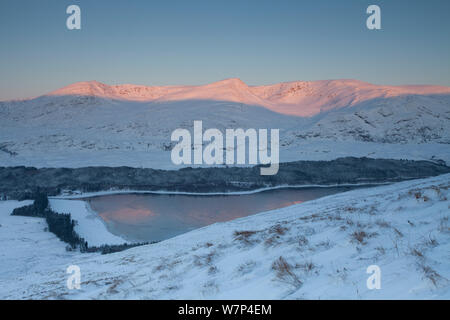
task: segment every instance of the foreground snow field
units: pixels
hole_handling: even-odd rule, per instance
[[[63,244],[50,233],[44,232],[45,224],[41,219],[8,216],[14,207],[26,204],[10,201],[0,202],[0,235],[2,243],[0,269],[0,298],[109,299],[200,299],[204,298],[259,299],[450,299],[450,174],[442,176],[347,192],[288,207],[202,228],[156,244],[134,248],[123,252],[107,255],[66,252]],[[369,290],[365,284],[369,275],[365,272],[369,265],[378,265],[381,269],[381,290]],[[68,290],[66,268],[70,265],[78,265],[81,269],[81,290]]]
[[[65,260],[70,261],[81,254],[77,252],[68,252],[65,250],[66,244],[58,239],[54,234],[45,231],[48,226],[44,219],[32,217],[12,216],[10,214],[15,208],[31,204],[34,201],[0,201],[0,287],[2,291],[6,290],[5,281],[21,281],[29,274],[39,273],[46,274],[53,271],[54,264]],[[20,287],[10,288],[10,295],[19,295],[19,292],[26,293],[26,288],[22,291]]]

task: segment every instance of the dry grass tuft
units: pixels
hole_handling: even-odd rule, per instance
[[[417,248],[413,248],[412,250],[411,248],[411,254],[417,257],[422,258],[424,257],[423,253],[418,249]]]
[[[215,251],[213,251],[205,255],[200,256],[196,255],[194,257],[194,265],[196,265],[198,267],[212,266],[212,263],[216,256],[217,255]]]
[[[302,282],[298,277],[292,270],[292,267],[281,255],[278,259],[273,262],[272,267],[272,271],[273,269],[276,273],[277,280],[291,285],[295,287],[295,288],[299,288],[302,284]]]
[[[352,239],[356,241],[361,244],[365,244],[366,243],[365,239],[368,238],[368,234],[364,231],[356,231],[351,234]]]
[[[384,255],[386,251],[384,247],[380,246],[379,246],[375,248],[378,252],[380,255]]]
[[[248,231],[234,231],[233,236],[234,236],[234,240],[239,241],[247,245],[254,243],[257,240],[252,239],[253,236],[259,232],[260,231],[250,231],[246,230]]]
[[[269,229],[269,232],[272,233],[276,234],[282,236],[280,235],[285,235],[288,230],[288,228],[284,227],[279,224],[277,224]]]
[[[380,219],[375,222],[379,227],[385,228],[389,228],[390,226],[391,225],[387,222],[383,220]]]
[[[211,275],[216,274],[218,272],[218,268],[216,267],[217,266],[211,265],[208,270],[208,274]]]
[[[315,213],[308,216],[304,216],[299,218],[299,220],[315,222],[313,221],[323,220],[327,218],[321,217],[323,216],[317,213]]]
[[[299,269],[305,272],[306,273],[310,273],[314,271],[318,267],[311,261],[306,262],[301,264],[296,264],[295,267],[297,269]]]
[[[436,287],[438,286],[439,282],[445,279],[443,277],[430,267],[425,265],[421,265],[420,267],[425,277],[426,278]]]
[[[403,237],[404,236],[402,232],[396,228],[394,226],[394,230],[396,234],[400,237]]]
[[[438,240],[437,242],[436,238],[432,237],[431,233],[428,238],[425,242],[425,245],[429,247],[433,247],[432,248],[437,246],[438,244],[439,246]]]
[[[238,273],[243,275],[244,274],[250,273],[256,266],[258,264],[254,261],[248,261],[246,262],[241,264],[237,269],[237,271]]]
[[[271,227],[268,231],[268,232],[270,236],[264,242],[266,246],[273,246],[279,244],[279,240],[281,237],[282,236],[286,234],[286,233],[289,229],[285,227],[284,228],[281,224],[277,224],[277,225]]]
[[[304,235],[300,235],[298,238],[298,243],[300,247],[304,247],[304,246],[308,245],[309,241]]]

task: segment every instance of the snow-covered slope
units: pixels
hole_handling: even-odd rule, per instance
[[[47,274],[53,270],[56,265],[66,260],[68,261],[79,258],[79,252],[69,252],[64,249],[68,245],[61,241],[52,233],[47,231],[48,226],[44,219],[34,217],[12,216],[9,214],[16,208],[31,204],[34,201],[8,201],[0,201],[0,283],[2,288],[4,281],[13,281],[20,278],[19,282],[30,273]],[[26,293],[24,288],[15,287],[3,292],[4,295],[18,295]]]
[[[51,199],[49,202],[52,210],[58,213],[71,213],[71,218],[78,222],[75,227],[75,232],[81,237],[87,241],[89,246],[100,246],[105,244],[110,245],[122,244],[128,242],[124,239],[114,235],[108,231],[105,224],[97,214],[91,211],[88,204],[83,201]]]
[[[12,209],[11,202],[0,202],[0,222],[7,232],[2,232],[2,258],[0,266],[0,298],[115,299],[120,298],[167,299],[201,299],[206,298],[257,299],[262,298],[285,299],[450,299],[450,174],[432,178],[405,182],[369,189],[360,189],[224,223],[219,223],[158,243],[104,256],[87,254],[72,255],[64,252],[62,247],[52,246],[39,232],[27,232],[27,240],[43,251],[28,257],[28,267],[15,270],[9,264],[16,265],[12,257],[23,254],[22,250],[29,250],[29,246],[15,246],[18,232],[27,228],[28,218],[7,216]],[[81,290],[67,290],[67,265],[78,265],[81,269]],[[369,290],[365,284],[369,275],[365,272],[370,265],[377,265],[381,270],[381,290]]]
[[[228,79],[203,86],[179,86],[151,87],[131,85],[119,85],[111,86],[94,81],[76,83],[35,99],[19,101],[0,102],[0,165],[65,166],[76,167],[94,165],[105,165],[116,166],[125,165],[172,169],[170,158],[170,135],[175,128],[192,128],[194,120],[202,120],[204,129],[217,128],[223,131],[227,128],[280,128],[280,161],[331,159],[343,156],[363,156],[420,159],[450,159],[450,87],[426,86],[379,86],[355,80],[338,80],[284,83],[266,86],[249,86],[238,79]]]

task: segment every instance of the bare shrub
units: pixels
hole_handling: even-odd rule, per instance
[[[160,272],[164,270],[170,270],[174,269],[177,265],[181,263],[181,260],[177,259],[170,262],[167,258],[165,258],[161,260],[160,264],[153,268],[153,272]]]
[[[331,215],[328,216],[328,219],[334,221],[332,220],[336,221],[340,221],[344,220],[338,212],[337,214]]]
[[[285,227],[284,228],[281,224],[277,224],[277,225],[271,227],[268,231],[268,232],[270,236],[264,242],[266,246],[273,246],[278,244],[279,242],[280,237],[286,234],[286,233],[289,229]]]
[[[299,264],[297,263],[295,266],[296,269],[299,269],[306,273],[310,273],[318,267],[311,261],[309,261]]]
[[[390,227],[389,223],[383,220],[380,219],[375,222],[379,227],[385,228],[389,228]]]
[[[175,285],[172,285],[165,287],[165,290],[170,291],[178,290],[179,288],[179,286]]]
[[[357,227],[357,228],[361,229],[368,226],[366,225],[368,224],[365,224],[361,222],[358,221],[356,225]]]
[[[396,234],[400,237],[403,237],[404,236],[402,232],[396,228],[394,226],[394,230]]]
[[[254,243],[256,240],[251,238],[253,237],[253,236],[259,232],[260,231],[234,231],[233,236],[234,236],[234,240],[239,241],[247,245]]]
[[[316,213],[315,213],[308,216],[304,216],[299,218],[301,220],[307,220],[312,222],[317,221],[324,220],[328,218],[323,217],[323,215]]]
[[[393,243],[393,247],[395,250],[397,254],[398,257],[400,254],[398,245],[398,241],[397,239],[393,239],[391,238]]]
[[[368,213],[371,215],[376,215],[378,211],[376,207],[372,205],[368,210]]]
[[[308,245],[309,241],[308,240],[304,235],[300,235],[298,238],[299,247],[300,246],[302,247]]]
[[[216,274],[218,272],[218,268],[216,267],[217,266],[211,265],[208,270],[208,274],[211,275]]]
[[[197,267],[211,266],[213,261],[214,260],[216,256],[216,252],[214,251],[211,252],[205,255],[200,256],[196,255],[194,255],[194,265],[199,266]]]
[[[299,288],[302,284],[302,282],[298,277],[292,270],[292,267],[281,255],[278,259],[273,262],[272,267],[272,271],[273,269],[276,273],[277,280],[291,285],[295,287],[295,288]]]
[[[431,233],[426,241],[425,240],[425,245],[429,247],[435,247],[439,244],[437,240],[435,239],[437,238],[432,237]]]
[[[338,268],[336,269],[336,273],[339,279],[343,280],[341,281],[346,281],[346,280],[348,276],[347,270],[344,266],[342,269]]]
[[[327,249],[331,248],[332,246],[332,245],[329,239],[328,239],[321,241],[315,245],[318,247],[321,247]]]
[[[423,263],[420,267],[425,277],[426,278],[436,287],[437,287],[439,282],[444,279],[445,279],[429,266],[423,265]]]
[[[269,237],[264,241],[265,246],[270,247],[270,246],[274,246],[278,244],[279,244],[278,238],[279,240],[280,236],[278,235],[273,235]]]
[[[159,272],[165,269],[166,265],[165,263],[162,263],[157,266],[153,268],[153,272]]]
[[[376,247],[375,250],[377,250],[380,255],[384,255],[385,253],[386,252],[384,247],[380,246]]]
[[[288,231],[288,228],[284,227],[279,224],[277,224],[269,229],[269,230],[270,233],[274,233],[280,235],[285,235],[286,231]]]
[[[118,294],[119,292],[119,290],[117,290],[117,287],[121,285],[124,281],[121,279],[114,279],[111,285],[108,287],[107,292],[109,294]]]
[[[208,281],[204,283],[203,288],[203,294],[208,295],[219,292],[219,287],[217,283],[213,280],[208,280]]]
[[[356,231],[352,233],[351,236],[353,240],[361,244],[366,244],[366,243],[365,239],[369,236],[368,235],[365,231]]]
[[[411,248],[411,254],[417,257],[422,258],[424,257],[423,253],[417,248],[413,248],[412,250]]]

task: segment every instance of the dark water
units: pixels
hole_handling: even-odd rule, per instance
[[[104,220],[109,231],[125,238],[129,241],[155,241],[167,239],[194,229],[218,222],[226,221],[311,200],[321,197],[353,189],[349,187],[331,187],[329,188],[308,188],[294,189],[290,188],[273,190],[245,195],[225,195],[203,196],[181,195],[135,194],[121,194],[95,197],[84,199],[99,216]]]

